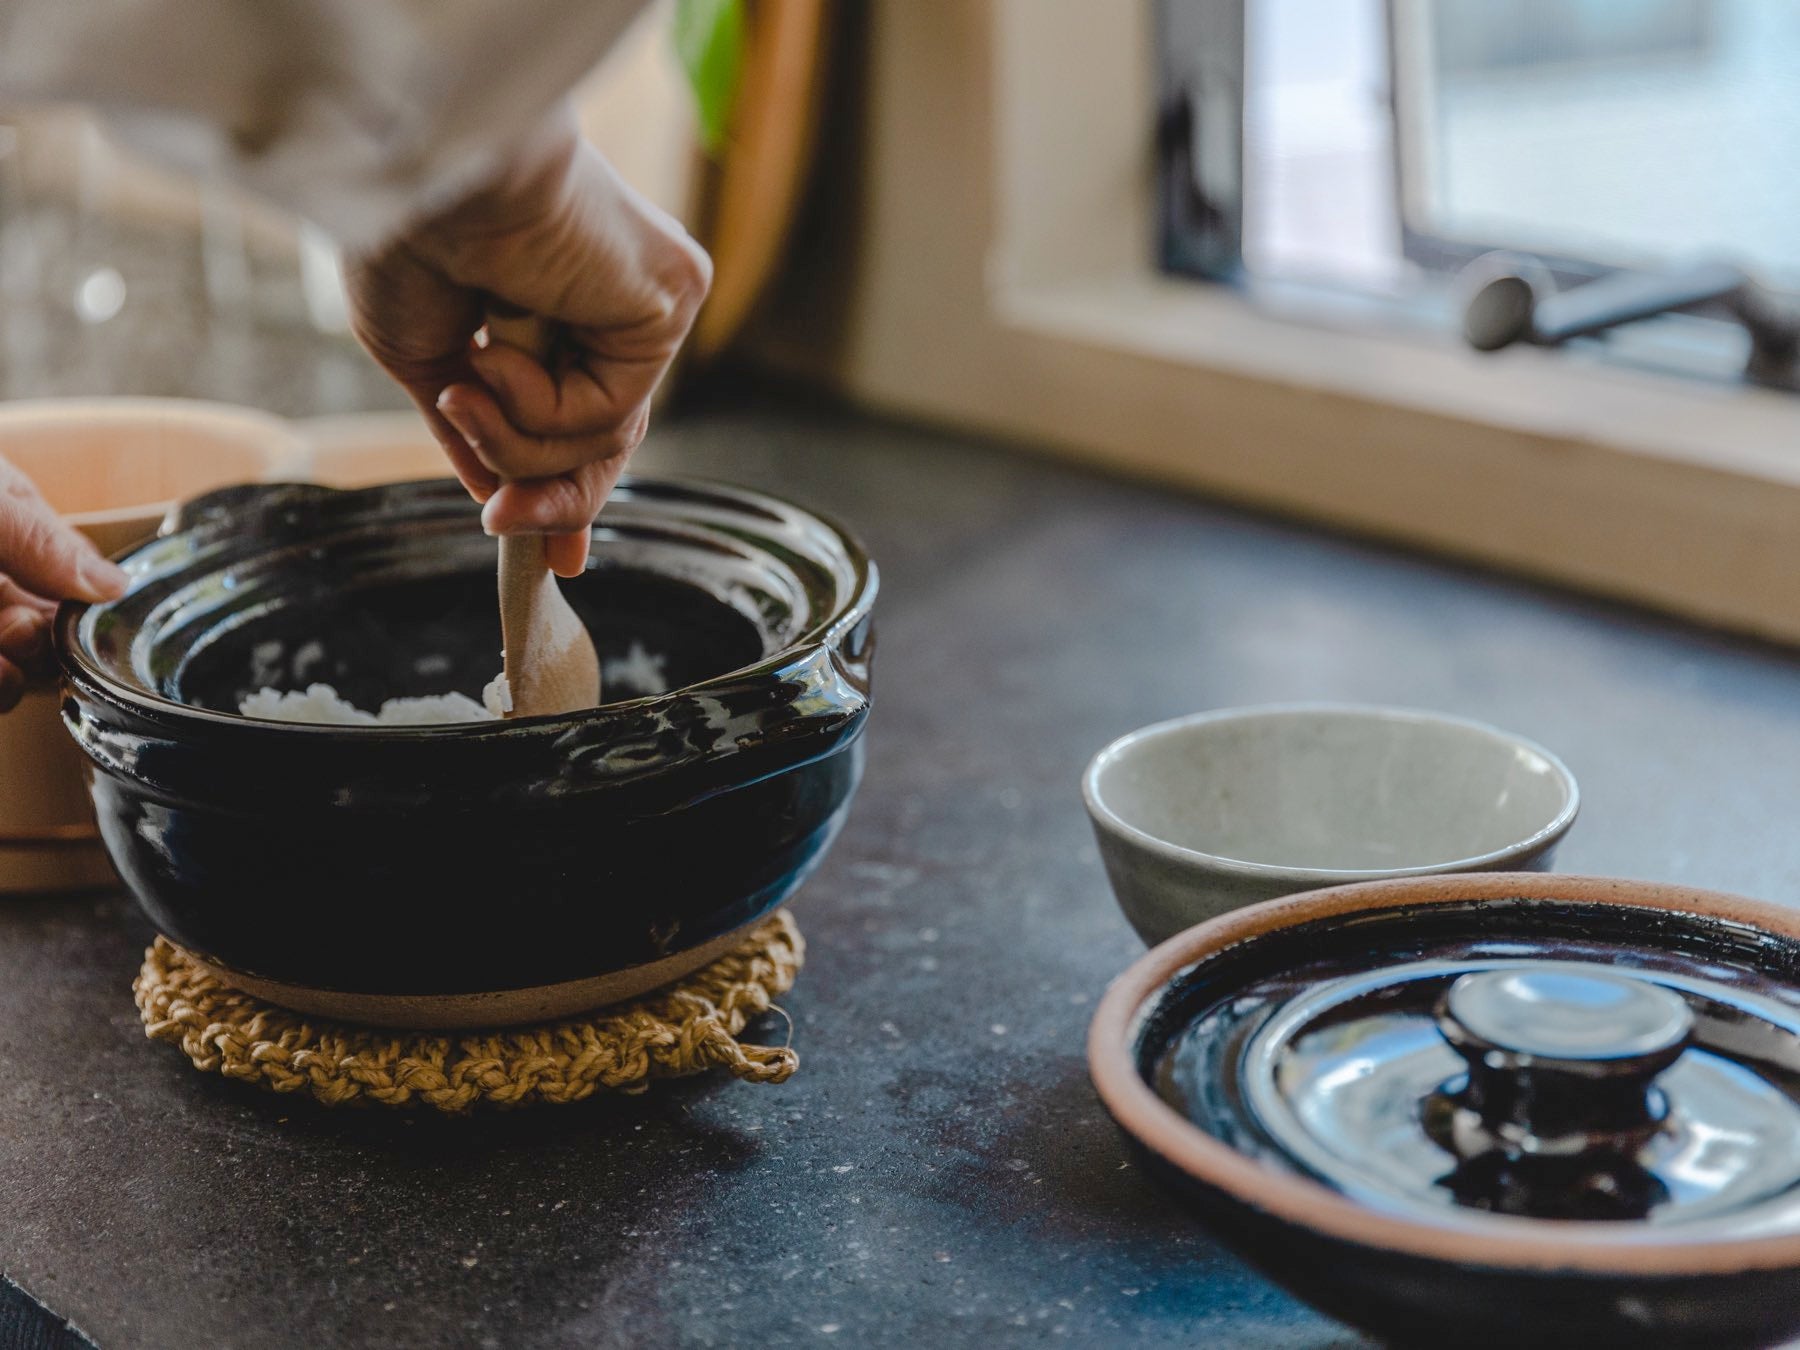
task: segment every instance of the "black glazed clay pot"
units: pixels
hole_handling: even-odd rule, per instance
[[[1800,1334],[1800,912],[1679,886],[1594,878],[1499,873],[1347,885],[1247,907],[1174,936],[1118,977],[1095,1014],[1087,1050],[1095,1088],[1159,1181],[1186,1199],[1215,1236],[1306,1301],[1393,1344],[1502,1346],[1771,1346]],[[1456,992],[1516,983],[1536,997],[1559,979],[1582,994],[1650,991],[1692,1020],[1672,1039],[1625,1046],[1620,1019],[1598,1002],[1542,1020],[1529,1005],[1506,1034],[1544,1035],[1527,1064],[1531,1092],[1505,1102],[1534,1124],[1575,1122],[1641,1068],[1636,1101],[1664,1112],[1652,1133],[1623,1143],[1603,1129],[1560,1152],[1529,1149],[1565,1139],[1542,1132],[1503,1159],[1503,1184],[1494,1185],[1493,1153],[1462,1162],[1431,1129],[1439,1090],[1462,1102],[1482,1074],[1504,1077],[1519,1069],[1517,1047],[1484,1046],[1464,1062]],[[1567,1095],[1547,1081],[1571,1068],[1590,1084]]]
[[[567,1014],[642,992],[703,964],[788,897],[818,863],[843,822],[862,769],[861,734],[869,708],[875,568],[847,533],[801,509],[757,493],[705,483],[625,479],[597,524],[587,573],[563,585],[613,674],[606,706],[568,716],[418,727],[346,727],[265,721],[236,713],[245,693],[328,682],[361,708],[390,697],[459,691],[476,698],[500,664],[494,541],[482,535],[477,510],[453,481],[416,482],[348,492],[292,484],[232,488],[192,502],[125,562],[132,589],[112,605],[64,607],[56,626],[68,728],[92,764],[92,791],[103,840],[119,872],[159,930],[243,989],[303,1011],[412,1026],[500,1025]],[[669,692],[631,697],[618,666],[659,664]]]

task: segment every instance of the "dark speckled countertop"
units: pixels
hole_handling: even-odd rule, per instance
[[[141,1036],[127,988],[149,931],[120,897],[0,903],[0,1270],[104,1347],[949,1345],[1326,1346],[1358,1343],[1220,1251],[1140,1175],[1087,1085],[1081,1043],[1096,996],[1142,949],[1112,904],[1079,801],[1077,774],[1096,748],[1130,727],[1203,707],[1310,698],[1384,701],[1464,712],[1525,733],[1562,753],[1584,785],[1584,811],[1560,859],[1564,869],[1672,879],[1786,901],[1800,895],[1800,665],[1782,652],[1064,468],[980,444],[769,395],[725,396],[658,429],[639,469],[703,473],[776,489],[853,522],[885,569],[869,773],[846,834],[797,904],[811,959],[789,998],[802,1070],[779,1089],[714,1080],[662,1086],[646,1098],[467,1120],[326,1111],[203,1076]]]

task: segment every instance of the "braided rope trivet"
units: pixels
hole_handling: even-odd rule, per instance
[[[132,990],[149,1039],[176,1043],[198,1069],[260,1084],[281,1093],[308,1090],[327,1106],[362,1101],[391,1106],[423,1105],[458,1113],[482,1102],[510,1105],[577,1102],[600,1090],[641,1093],[652,1078],[686,1076],[720,1066],[747,1082],[780,1083],[795,1071],[799,1058],[792,1048],[745,1045],[736,1039],[746,1024],[792,987],[804,957],[804,943],[792,918],[783,910],[756,926],[736,949],[679,982],[627,1003],[544,1026],[463,1035],[369,1029],[307,1018],[233,990],[161,936],[148,951]]]

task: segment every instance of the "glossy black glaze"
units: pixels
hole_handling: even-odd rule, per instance
[[[1740,1028],[1761,1072],[1799,1092],[1800,943],[1756,928],[1699,915],[1597,904],[1519,899],[1392,908],[1275,929],[1183,969],[1144,1010],[1133,1044],[1137,1072],[1170,1104],[1203,1129],[1266,1166],[1304,1172],[1260,1122],[1240,1091],[1238,1068],[1251,1038],[1293,997],[1321,982],[1402,962],[1479,958],[1579,960],[1706,979],[1778,1010],[1776,1026]],[[1192,1203],[1217,1236],[1306,1301],[1389,1341],[1494,1345],[1699,1344],[1769,1346],[1800,1333],[1800,1272],[1781,1270],[1712,1275],[1650,1276],[1472,1266],[1337,1237],[1272,1214],[1150,1153],[1154,1170]],[[1507,1208],[1477,1190],[1456,1200],[1483,1208]],[[1732,1010],[1720,1004],[1708,1012],[1724,1026]],[[1544,1214],[1541,1189],[1523,1211]],[[1454,1171],[1441,1183],[1456,1190]],[[1566,1217],[1614,1217],[1585,1212]]]
[[[354,993],[433,994],[515,989],[592,977],[680,952],[747,923],[781,902],[817,863],[842,823],[862,768],[859,737],[868,711],[875,570],[845,533],[807,513],[762,495],[707,484],[625,480],[607,507],[586,575],[566,585],[606,660],[639,643],[665,658],[673,691],[563,717],[415,728],[336,728],[257,721],[229,711],[251,689],[332,682],[353,701],[457,689],[474,697],[499,666],[493,542],[481,533],[476,510],[453,482],[425,482],[351,492],[285,485],[231,489],[195,502],[165,536],[127,559],[133,589],[114,605],[65,608],[57,625],[68,728],[94,765],[93,793],[104,841],[127,884],[162,932],[223,966],[268,979]]]
[[[1694,1013],[1680,994],[1649,981],[1583,968],[1572,982],[1557,964],[1462,975],[1440,998],[1433,1017],[1444,1040],[1464,1061],[1464,1073],[1442,1084],[1424,1105],[1424,1129],[1448,1152],[1476,1171],[1525,1180],[1520,1168],[1541,1172],[1550,1196],[1561,1196],[1590,1169],[1603,1183],[1598,1192],[1632,1198],[1619,1212],[1634,1216],[1649,1212],[1666,1188],[1632,1159],[1667,1127],[1670,1099],[1656,1078],[1678,1060],[1694,1039]],[[1630,1027],[1590,1015],[1594,999],[1608,999],[1621,1018],[1635,1019]],[[1577,1001],[1559,1000],[1558,989],[1577,990]],[[1568,1033],[1587,1038],[1571,1054]],[[1618,1185],[1621,1176],[1635,1180],[1643,1172],[1642,1184]]]
[[[1800,1299],[1793,1270],[1752,1271],[1720,1276],[1631,1278],[1570,1272],[1522,1272],[1433,1260],[1340,1240],[1249,1206],[1225,1192],[1204,1185],[1139,1147],[1134,1150],[1151,1170],[1188,1201],[1210,1230],[1266,1275],[1317,1308],[1391,1345],[1413,1347],[1568,1347],[1572,1350],[1609,1350],[1613,1347],[1770,1347],[1800,1334]]]

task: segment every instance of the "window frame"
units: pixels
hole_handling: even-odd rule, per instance
[[[1430,40],[1431,0],[1381,0],[1387,61],[1386,100],[1393,131],[1390,141],[1398,256],[1418,269],[1420,285],[1408,296],[1354,297],[1344,288],[1255,277],[1243,257],[1244,213],[1243,101],[1247,86],[1245,50],[1248,0],[1154,0],[1156,31],[1158,260],[1166,272],[1239,287],[1255,299],[1291,313],[1361,302],[1363,310],[1400,327],[1434,327],[1448,336],[1458,273],[1482,257],[1507,250],[1503,243],[1454,238],[1422,228],[1420,105],[1428,96],[1418,83],[1431,66],[1412,46]],[[1656,321],[1580,344],[1618,360],[1686,378],[1731,382],[1742,380],[1746,337],[1724,305],[1705,303],[1684,307]],[[1615,272],[1604,262],[1562,253],[1533,252],[1529,255],[1562,290]],[[1197,98],[1193,85],[1204,82],[1210,86]],[[1222,96],[1235,91],[1235,105]]]

